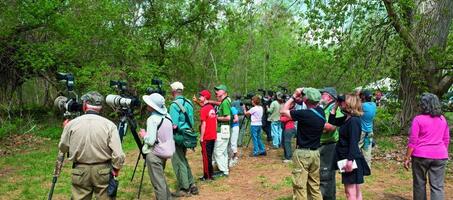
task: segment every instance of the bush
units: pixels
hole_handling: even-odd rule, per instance
[[[34,120],[30,118],[15,118],[12,120],[7,120],[2,122],[2,126],[0,128],[0,139],[4,137],[8,136],[12,134],[22,134],[35,128],[36,126]]]
[[[396,109],[391,109],[388,107],[379,107],[377,111],[374,122],[374,132],[380,135],[390,136],[393,135],[398,135],[400,132],[400,128],[399,121],[398,121]]]

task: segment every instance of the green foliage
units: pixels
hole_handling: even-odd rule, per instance
[[[399,122],[399,118],[398,120],[396,113],[399,111],[393,109],[389,106],[385,106],[387,107],[380,107],[377,111],[374,122],[374,133],[378,135],[388,136],[400,134]]]

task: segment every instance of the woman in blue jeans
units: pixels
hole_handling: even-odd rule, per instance
[[[261,133],[262,121],[263,109],[261,105],[260,107],[260,97],[256,96],[255,95],[252,99],[252,103],[253,107],[249,110],[245,112],[246,116],[251,118],[251,126],[250,130],[253,143],[253,152],[252,156],[256,157],[257,156],[265,156],[266,154],[265,147],[262,141],[261,140]],[[245,106],[244,105],[244,110],[246,110]]]

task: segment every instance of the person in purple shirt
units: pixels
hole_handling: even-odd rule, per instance
[[[406,156],[404,162],[404,167],[408,170],[410,166],[410,161],[412,164],[413,186],[413,200],[427,200],[426,189],[427,177],[429,178],[431,199],[434,200],[445,200],[444,191],[445,170],[448,157],[448,148],[450,139],[448,123],[444,116],[442,114],[440,101],[436,95],[429,93],[423,93],[420,100],[420,107],[422,112],[413,119],[409,137]]]

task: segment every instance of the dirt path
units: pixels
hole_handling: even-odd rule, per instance
[[[281,158],[283,154],[283,150],[268,150],[268,156],[262,157],[249,157],[251,146],[248,150],[244,148],[239,164],[231,169],[230,176],[226,178],[222,178],[208,182],[200,182],[196,180],[200,190],[200,195],[191,197],[185,199],[292,199],[291,170],[291,164],[283,164]],[[395,199],[412,199],[412,179],[411,172],[404,170],[400,162],[389,160],[373,162],[372,175],[365,178],[365,184],[362,185],[364,199],[384,199],[388,200]],[[199,152],[188,151],[188,156],[195,178],[202,176],[201,160],[201,156]],[[453,178],[450,170],[446,176],[446,199],[453,199]],[[340,177],[337,173],[337,199],[345,199]],[[174,184],[174,179],[168,181]],[[171,165],[169,160],[167,165]]]

